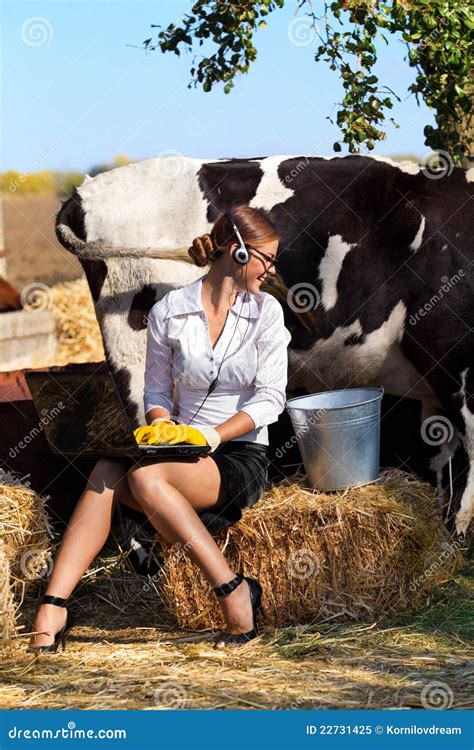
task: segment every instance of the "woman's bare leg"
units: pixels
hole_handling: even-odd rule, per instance
[[[211,457],[207,455],[192,463],[163,461],[142,462],[140,466],[130,468],[128,474],[129,488],[155,528],[171,544],[179,542],[202,571],[212,587],[228,582],[237,574],[232,570],[213,538],[196,512],[213,506],[218,500],[220,488],[220,475],[218,467]],[[219,599],[227,625],[228,632],[234,633],[247,632],[254,626],[248,583],[244,580],[229,596]]]
[[[116,503],[120,500],[140,510],[140,506],[132,496],[127,481],[127,464],[116,459],[103,459],[98,461],[91,473],[86,487],[73,512],[54,561],[54,566],[45,593],[64,598],[68,597],[104,545],[110,531],[112,518]],[[41,604],[38,608],[33,630],[47,632],[32,637],[29,645],[38,646],[46,645],[53,642],[52,634],[60,630],[66,619],[66,609],[52,604]]]

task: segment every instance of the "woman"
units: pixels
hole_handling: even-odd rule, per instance
[[[265,210],[241,205],[217,217],[210,234],[195,238],[189,252],[197,266],[211,265],[208,273],[184,287],[172,290],[151,308],[148,319],[144,399],[146,422],[173,430],[174,421],[194,428],[212,449],[208,454],[193,460],[156,458],[127,463],[122,459],[102,459],[97,462],[69,522],[35,620],[29,651],[56,650],[74,621],[63,605],[107,539],[116,502],[120,502],[125,512],[148,521],[170,543],[180,542],[203,572],[218,598],[228,629],[218,634],[216,645],[246,642],[257,635],[256,616],[262,593],[259,582],[232,571],[206,526],[233,525],[241,516],[241,509],[259,500],[268,479],[268,426],[283,412],[287,379],[287,347],[291,336],[285,325],[280,302],[260,288],[267,275],[274,274],[279,237]],[[177,385],[178,415],[173,416],[173,384]]]

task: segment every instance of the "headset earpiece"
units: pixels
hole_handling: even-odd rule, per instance
[[[233,260],[239,264],[244,265],[248,263],[249,257],[247,249],[241,247],[235,248],[232,252],[232,256]]]
[[[234,232],[239,242],[240,246],[232,251],[231,256],[235,262],[241,265],[244,265],[248,263],[250,258],[248,251],[236,226],[232,216],[231,210],[226,210],[225,213],[226,217]]]

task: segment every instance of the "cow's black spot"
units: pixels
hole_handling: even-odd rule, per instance
[[[83,259],[81,261],[94,302],[98,300],[105,280],[107,276],[107,266],[104,260],[93,260]]]
[[[465,391],[466,405],[468,409],[471,413],[474,413],[474,368],[469,368],[466,376],[465,385]]]
[[[85,212],[82,203],[82,199],[75,187],[69,201],[75,205],[76,209],[68,212],[69,225],[76,236],[84,241],[87,241],[87,235],[85,225]]]
[[[127,318],[128,323],[133,330],[141,330],[147,328],[148,318],[148,314],[151,308],[156,303],[156,289],[151,285],[147,284],[138,292],[134,295]]]
[[[260,164],[256,162],[250,163],[248,159],[233,158],[224,162],[215,162],[203,164],[197,174],[199,186],[205,198],[208,202],[207,213],[208,222],[214,222],[220,212],[237,203],[249,204],[255,196],[262,177],[262,170]]]
[[[344,345],[347,346],[352,346],[363,343],[365,339],[365,334],[359,334],[353,333],[344,339]]]
[[[126,412],[130,420],[133,429],[139,426],[137,419],[138,410],[138,406],[131,401],[131,372],[125,367],[117,368],[109,358],[109,367]]]

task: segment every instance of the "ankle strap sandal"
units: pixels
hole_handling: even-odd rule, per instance
[[[239,572],[232,580],[219,586],[212,588],[213,592],[218,596],[226,597],[243,581],[244,577],[242,572]]]
[[[64,606],[64,605],[67,600],[67,599],[46,594],[43,594],[40,600],[40,604],[41,603],[53,604],[59,606]]]
[[[52,652],[57,652],[59,644],[63,645],[61,646],[65,651],[68,633],[74,625],[75,619],[71,612],[66,609],[66,620],[60,631],[54,633],[54,639],[52,643],[41,646],[30,645],[25,651],[33,653]],[[56,605],[62,607],[67,600],[64,598],[43,594],[40,599],[40,603]]]
[[[249,631],[241,633],[228,633],[222,630],[218,633],[214,643],[215,647],[219,647],[223,645],[243,644],[257,637],[258,633],[257,621],[256,616],[259,611],[263,615],[263,609],[261,605],[262,593],[262,588],[260,584],[257,580],[244,575],[240,571],[236,577],[227,583],[212,589],[218,596],[227,596],[245,579],[248,584],[253,616],[253,628]]]

